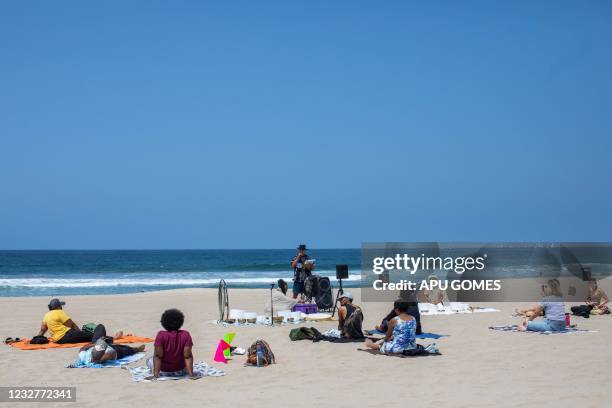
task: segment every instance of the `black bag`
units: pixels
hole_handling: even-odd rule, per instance
[[[585,318],[589,318],[590,317],[590,313],[593,307],[589,305],[578,305],[580,306],[575,306],[571,307],[571,311],[573,315],[577,316],[581,316]]]
[[[30,341],[30,344],[45,344],[49,343],[49,340],[44,336],[36,335],[38,336],[34,336]]]
[[[313,327],[308,328],[306,327],[299,327],[301,328],[292,329],[289,334],[289,336],[292,341],[303,340],[313,340],[320,337],[321,333],[317,329]]]

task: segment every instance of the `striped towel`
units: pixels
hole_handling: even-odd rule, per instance
[[[526,331],[523,333],[534,333],[547,335],[556,334],[583,333],[593,333],[598,331],[594,331],[583,329],[572,328],[568,328],[563,331]],[[516,332],[520,332],[517,325],[503,325],[499,326],[490,326],[489,329],[494,330],[501,331]]]
[[[226,375],[222,370],[217,369],[209,365],[205,362],[196,362],[194,365],[194,375],[197,377],[218,377]],[[142,367],[128,368],[133,382],[149,382],[151,381],[147,378],[152,376],[151,370],[146,366],[140,366]],[[191,378],[182,371],[177,372],[161,372],[158,381],[167,380],[178,380],[187,379]]]

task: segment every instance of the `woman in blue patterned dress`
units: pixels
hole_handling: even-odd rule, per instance
[[[387,354],[400,354],[407,350],[416,348],[416,341],[415,337],[416,327],[416,319],[407,313],[410,307],[409,302],[399,300],[394,303],[394,309],[397,315],[396,317],[389,321],[386,335],[384,339],[376,343],[368,339],[365,344],[371,349],[378,350],[382,353]]]

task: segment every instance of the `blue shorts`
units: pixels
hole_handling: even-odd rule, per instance
[[[547,331],[562,331],[566,330],[566,325],[565,321],[561,321],[551,320],[545,318],[545,319],[537,321],[529,321],[527,325],[527,330],[530,331],[544,332]]]
[[[293,283],[292,292],[295,293],[299,294],[304,293],[305,289],[305,287],[304,282],[294,281]]]

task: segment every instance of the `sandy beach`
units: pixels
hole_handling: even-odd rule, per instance
[[[489,406],[539,406],[553,402],[557,406],[599,407],[612,403],[609,391],[612,381],[606,367],[611,358],[612,317],[600,316],[589,319],[573,318],[580,328],[598,332],[551,335],[498,332],[487,329],[491,325],[515,323],[520,319],[510,316],[517,304],[507,303],[479,305],[498,308],[501,312],[440,316],[423,316],[424,331],[450,335],[435,341],[443,355],[423,358],[396,358],[359,351],[364,345],[289,340],[288,333],[295,325],[271,327],[262,326],[231,328],[236,334],[234,345],[246,348],[256,339],[262,338],[268,341],[277,357],[277,364],[261,369],[244,366],[245,356],[236,356],[226,365],[214,363],[227,372],[225,377],[201,379],[197,381],[169,381],[161,383],[133,383],[127,372],[118,368],[100,369],[70,369],[63,367],[74,360],[76,349],[22,351],[6,346],[0,347],[0,358],[4,363],[0,381],[3,386],[77,386],[77,406],[150,406],[280,406],[405,406],[410,403],[426,406],[482,407]],[[213,289],[185,289],[179,290],[119,295],[65,297],[67,311],[77,324],[93,321],[105,324],[110,331],[123,330],[127,333],[154,337],[160,328],[159,319],[164,308],[177,307],[187,316],[184,327],[193,335],[195,360],[212,361],[218,339],[230,329],[211,323],[217,316],[217,291]],[[46,297],[23,297],[19,298],[0,298],[0,307],[5,310],[1,322],[1,336],[31,337],[37,330],[48,301]],[[257,289],[230,289],[230,307],[262,312],[269,292]],[[359,291],[354,290],[355,302],[364,308],[365,328],[371,328],[388,311],[389,305],[380,303],[360,303]],[[322,330],[336,327],[334,321],[310,324]],[[418,340],[423,345],[432,340]]]

